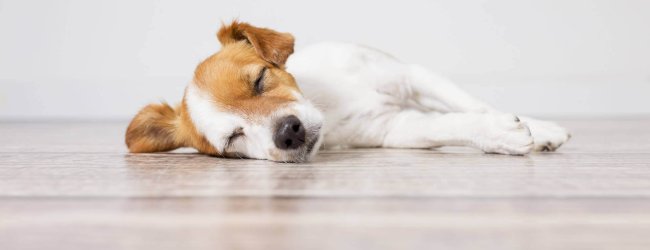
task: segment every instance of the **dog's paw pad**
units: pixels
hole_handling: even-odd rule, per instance
[[[536,151],[546,152],[555,151],[556,147],[554,147],[549,141],[548,143],[541,145],[538,147],[536,147]]]

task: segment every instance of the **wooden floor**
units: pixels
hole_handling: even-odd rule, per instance
[[[321,152],[310,164],[284,164],[265,161],[221,159],[194,154],[189,151],[161,154],[127,154],[123,142],[124,123],[0,123],[0,249],[328,249],[650,249],[650,120],[562,121],[572,132],[573,139],[558,152],[535,154],[523,157],[488,155],[472,150],[452,148],[437,150],[395,150],[377,149]]]

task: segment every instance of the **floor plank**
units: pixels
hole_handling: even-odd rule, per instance
[[[540,153],[522,157],[487,155],[470,149],[452,148],[425,150],[368,149],[321,152],[315,160],[307,164],[287,164],[264,161],[223,159],[195,154],[190,150],[161,154],[128,154],[123,144],[124,123],[0,123],[0,208],[0,249],[396,249],[464,249],[487,248],[512,249],[647,249],[650,241],[650,120],[577,120],[561,122],[573,132],[573,139],[556,153]]]

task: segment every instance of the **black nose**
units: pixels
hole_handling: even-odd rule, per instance
[[[274,136],[274,142],[277,148],[282,149],[295,149],[301,146],[305,143],[305,131],[304,127],[299,119],[295,115],[291,115],[280,119],[276,126],[276,130]]]

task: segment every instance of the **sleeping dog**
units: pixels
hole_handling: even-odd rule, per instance
[[[205,154],[224,157],[264,159],[285,162],[306,162],[321,148],[387,147],[392,148],[433,148],[443,146],[466,146],[476,148],[488,153],[523,155],[533,151],[554,151],[571,137],[566,130],[552,122],[543,121],[501,112],[474,98],[449,81],[418,65],[404,63],[385,53],[368,47],[343,43],[323,43],[306,48],[290,58],[294,51],[293,35],[236,21],[219,29],[217,36],[222,49],[197,65],[193,79],[186,88],[182,102],[174,108],[166,104],[151,104],[143,108],[133,119],[127,129],[126,142],[130,152],[139,153],[168,151],[181,147],[192,147]]]

